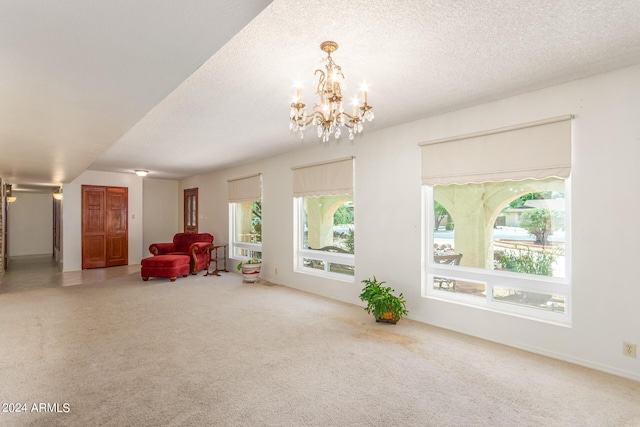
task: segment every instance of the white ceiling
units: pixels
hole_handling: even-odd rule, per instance
[[[132,173],[133,169],[148,169],[151,177],[178,179],[318,143],[314,130],[309,130],[303,142],[288,130],[288,113],[296,79],[303,82],[303,102],[313,104],[311,80],[324,54],[318,47],[325,40],[337,41],[340,47],[332,56],[342,68],[349,83],[344,98],[351,98],[364,80],[370,85],[369,99],[377,118],[367,125],[366,132],[640,63],[640,0],[457,0],[334,1],[324,0],[216,0],[54,1],[3,0],[0,32],[0,175],[23,190],[71,181],[86,169]]]

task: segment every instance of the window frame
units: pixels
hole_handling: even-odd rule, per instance
[[[572,317],[571,254],[571,183],[570,178],[564,178],[565,216],[565,277],[557,277],[539,276],[515,272],[439,264],[434,262],[434,232],[432,224],[434,223],[434,208],[433,186],[423,185],[422,193],[423,205],[423,225],[426,231],[423,233],[424,263],[421,295],[425,298],[460,304],[563,326],[570,326]],[[494,287],[505,287],[516,290],[564,296],[564,312],[550,311],[523,306],[493,299],[493,291]],[[485,284],[485,297],[481,298],[434,288],[433,277],[442,277]]]
[[[198,195],[198,187],[194,188],[184,189],[183,194],[183,229],[184,233],[198,233],[199,214],[198,211],[199,204]]]
[[[329,278],[350,283],[355,283],[355,275],[342,274],[329,271],[329,264],[336,264],[351,265],[355,268],[355,254],[347,254],[309,249],[304,248],[304,232],[303,228],[304,224],[304,196],[299,197],[294,197],[293,209],[294,225],[294,272]],[[325,266],[324,270],[304,266],[304,258],[310,258],[324,262]]]
[[[229,255],[231,259],[246,261],[250,259],[263,258],[253,256],[254,251],[262,253],[262,242],[258,243],[240,242],[236,240],[237,220],[236,212],[239,202],[229,202],[229,215],[231,219],[229,222]],[[248,256],[236,255],[236,249],[244,249],[248,251],[249,255]]]

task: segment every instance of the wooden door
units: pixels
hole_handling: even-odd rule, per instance
[[[105,211],[106,203],[106,187],[82,186],[82,269],[106,267],[106,215]]]
[[[106,192],[106,266],[128,265],[128,241],[127,237],[128,233],[127,211],[128,203],[128,188],[121,188],[109,187]]]
[[[128,244],[127,231],[128,227],[127,220],[128,192],[127,188],[116,187],[82,186],[82,269],[97,268],[120,265],[128,265]]]
[[[198,188],[194,188],[190,189],[184,189],[184,233],[198,233]]]
[[[53,198],[53,251],[54,255],[59,253],[61,248],[61,209],[62,201],[57,199]]]

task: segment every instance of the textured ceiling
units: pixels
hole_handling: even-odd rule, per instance
[[[199,67],[269,4],[271,0],[180,0],[120,0],[98,1],[74,0],[0,0],[0,176],[14,185],[15,190],[30,191],[73,180],[175,88]]]
[[[341,45],[332,57],[343,69],[348,83],[345,98],[352,98],[361,82],[366,81],[377,118],[366,127],[366,132],[640,63],[640,1],[580,0],[463,0],[459,1],[413,0],[380,1],[276,0],[260,11],[268,2],[224,2],[190,1],[170,9],[168,1],[104,2],[100,7],[77,0],[73,9],[68,1],[60,3],[34,24],[30,15],[0,31],[0,46],[14,63],[17,57],[25,63],[20,75],[10,67],[9,76],[19,83],[9,85],[0,77],[0,120],[10,126],[0,128],[0,143],[13,154],[15,150],[28,150],[30,156],[18,155],[20,166],[6,161],[3,147],[0,174],[17,181],[69,181],[85,169],[125,172],[148,168],[151,177],[177,179],[318,143],[313,131],[309,130],[303,142],[288,130],[288,111],[296,80],[303,82],[303,102],[313,104],[311,79],[323,55],[318,44],[329,39]],[[84,153],[81,159],[69,155],[69,146]],[[40,46],[35,42],[52,37],[52,46]],[[16,0],[13,8],[22,11],[29,8]],[[12,36],[20,46],[12,46],[5,36]],[[47,28],[47,34],[38,34],[41,24]],[[49,96],[40,104],[42,92]]]

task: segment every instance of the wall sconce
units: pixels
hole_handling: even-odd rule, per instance
[[[7,202],[10,203],[12,203],[16,201],[17,199],[17,197],[15,196],[8,196],[7,198]]]
[[[60,189],[58,190],[52,194],[54,199],[57,200],[63,200],[63,194],[61,190]]]
[[[135,170],[135,172],[138,176],[143,177],[147,176],[148,172],[147,170]]]

